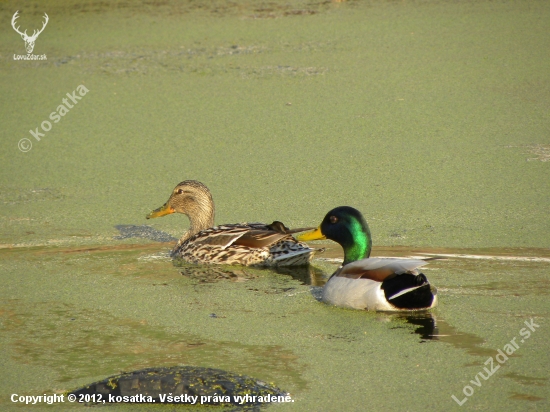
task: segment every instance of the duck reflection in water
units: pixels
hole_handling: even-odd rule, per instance
[[[179,261],[174,261],[174,265],[179,269],[182,275],[197,280],[201,283],[215,283],[221,281],[227,281],[240,282],[254,279],[267,272],[275,272],[275,273],[288,276],[304,285],[321,286],[326,282],[326,278],[322,270],[313,266],[290,267],[254,268],[238,266],[237,267],[227,266],[197,265]]]
[[[420,342],[437,341],[443,342],[451,345],[458,349],[464,350],[470,355],[486,357],[495,355],[495,350],[483,346],[486,341],[481,337],[477,335],[459,330],[441,318],[437,318],[433,313],[426,311],[424,312],[391,314],[385,319],[394,320],[401,319],[410,324],[417,326],[412,333],[420,335]],[[405,326],[395,326],[393,329],[403,328]]]
[[[397,319],[403,319],[408,323],[413,325],[418,326],[413,333],[420,335],[421,341],[423,342],[427,340],[440,340],[438,324],[435,317],[432,313],[428,312],[420,312],[418,313],[404,314],[400,314],[392,316],[392,318]]]

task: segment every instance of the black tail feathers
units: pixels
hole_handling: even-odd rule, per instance
[[[385,280],[381,287],[384,291],[386,299],[393,305],[400,309],[411,309],[409,310],[428,308],[432,305],[434,298],[434,294],[428,281],[425,275],[421,273],[419,275],[407,274],[401,274]]]

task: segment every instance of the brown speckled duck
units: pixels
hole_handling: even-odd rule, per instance
[[[176,186],[167,202],[161,207],[148,214],[147,219],[154,218],[178,212],[187,215],[190,221],[190,228],[180,239],[171,253],[172,258],[179,258],[192,263],[227,264],[270,266],[290,266],[307,265],[313,257],[314,249],[309,248],[306,244],[295,240],[291,234],[312,229],[306,228],[290,230],[280,222],[276,221],[269,225],[261,223],[252,223],[230,224],[214,226],[214,203],[209,189],[203,183],[193,180],[186,180]]]

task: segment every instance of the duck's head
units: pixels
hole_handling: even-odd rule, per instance
[[[192,227],[200,226],[201,230],[213,226],[214,220],[214,203],[209,189],[203,183],[193,180],[187,180],[180,183],[176,186],[167,202],[161,207],[154,210],[146,216],[147,219],[159,217],[174,213],[181,213],[187,215],[191,222]]]
[[[362,214],[357,210],[348,206],[342,206],[334,209],[327,213],[321,224],[316,230],[297,236],[297,240],[302,241],[307,241],[325,239],[330,239],[340,244],[345,252],[344,265],[351,262],[369,257],[371,250],[372,244],[370,231],[367,223]]]

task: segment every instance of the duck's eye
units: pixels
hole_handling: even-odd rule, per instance
[[[176,195],[177,193],[178,195],[183,193],[183,189],[179,189],[176,191]]]
[[[334,224],[338,222],[338,218],[335,216],[330,216],[329,219],[332,224]]]

